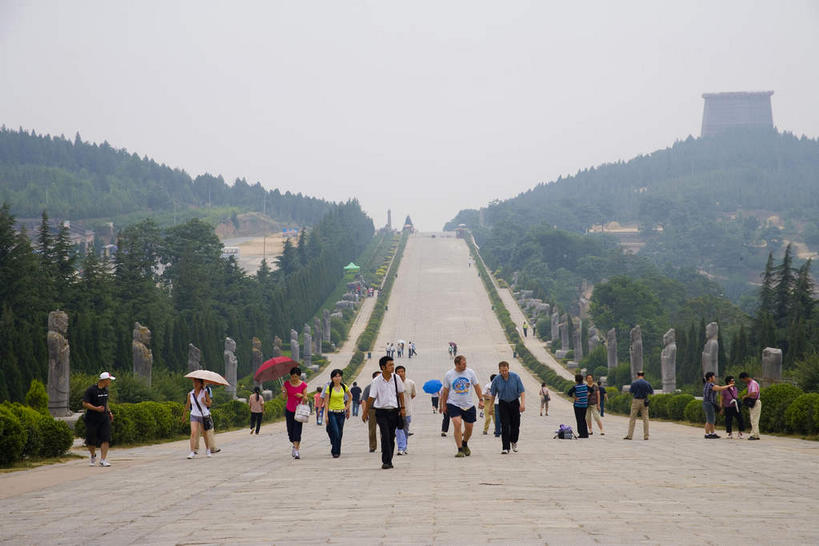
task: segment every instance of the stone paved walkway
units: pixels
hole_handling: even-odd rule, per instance
[[[651,441],[623,441],[625,418],[605,416],[606,435],[582,441],[552,440],[557,425],[574,421],[569,403],[555,397],[548,417],[539,417],[534,399],[523,416],[519,453],[500,455],[500,442],[491,435],[472,437],[472,457],[456,459],[453,439],[440,437],[440,416],[432,413],[429,397],[421,393],[414,403],[409,455],[395,459],[395,470],[381,471],[379,454],[367,451],[366,427],[359,419],[347,422],[341,459],[331,459],[324,427],[306,424],[301,461],[291,460],[283,422],[263,426],[260,437],[237,431],[218,435],[222,452],[209,459],[186,460],[185,442],[111,451],[112,468],[88,468],[86,460],[0,476],[0,542],[7,544],[290,544],[294,543],[433,544],[592,544],[723,544],[727,543],[800,544],[819,542],[819,493],[812,483],[819,464],[819,443],[765,436],[761,442],[706,441],[697,427],[652,422]],[[415,235],[407,247],[377,346],[398,338],[416,341],[420,357],[400,360],[419,385],[426,379],[440,378],[451,365],[446,342],[454,340],[483,381],[510,352],[475,270],[467,267],[468,255],[463,240]],[[531,392],[538,383],[511,360]],[[371,360],[361,376],[366,378],[377,364]],[[20,489],[21,480],[37,486]]]

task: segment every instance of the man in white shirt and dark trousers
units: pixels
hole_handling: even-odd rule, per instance
[[[471,455],[468,444],[477,415],[471,392],[473,387],[478,397],[480,409],[484,407],[482,392],[477,376],[474,371],[466,366],[466,357],[459,355],[454,358],[454,369],[449,370],[444,377],[441,399],[441,409],[451,418],[454,429],[455,440],[458,451],[455,456],[459,458]],[[464,431],[461,426],[462,421],[464,425]]]
[[[375,409],[376,421],[380,430],[382,459],[382,469],[393,469],[392,461],[395,444],[395,435],[400,417],[402,420],[405,414],[404,391],[404,384],[394,373],[394,363],[392,357],[384,356],[378,361],[382,373],[375,377],[371,385],[367,405]],[[361,419],[366,422],[369,414],[364,412]]]

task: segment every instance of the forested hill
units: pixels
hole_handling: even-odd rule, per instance
[[[305,225],[315,224],[330,210],[331,204],[321,199],[275,190],[267,191],[258,183],[250,185],[243,179],[237,179],[233,185],[227,184],[221,177],[205,174],[192,178],[185,172],[111,146],[107,142],[96,144],[82,141],[78,134],[73,141],[62,137],[43,136],[21,130],[12,132],[3,126],[0,130],[0,201],[9,203],[12,214],[21,217],[38,217],[45,208],[52,217],[73,220],[101,218],[114,219],[128,215],[154,216],[175,211],[185,217],[186,210],[208,207],[235,207],[244,211],[264,211],[275,219]]]
[[[742,292],[750,280],[758,278],[769,252],[780,253],[787,242],[794,241],[804,254],[819,250],[819,141],[771,131],[729,132],[718,137],[693,139],[677,142],[672,147],[630,160],[588,169],[566,178],[539,185],[511,199],[493,204],[482,210],[463,210],[446,226],[449,230],[462,223],[474,229],[477,239],[488,239],[490,230],[495,238],[514,240],[538,223],[576,232],[587,232],[595,226],[612,222],[639,225],[638,244],[644,245],[639,253],[662,265],[690,266],[710,274],[725,285],[733,297]]]

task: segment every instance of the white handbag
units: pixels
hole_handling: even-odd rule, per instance
[[[309,421],[310,411],[310,406],[306,404],[299,404],[296,408],[294,418],[297,422],[305,423]]]

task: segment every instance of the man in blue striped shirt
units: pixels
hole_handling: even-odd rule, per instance
[[[579,438],[589,438],[586,420],[586,413],[588,405],[588,387],[584,382],[583,375],[577,374],[575,377],[576,384],[570,388],[567,394],[575,399],[573,404],[577,425],[577,431]]]
[[[494,404],[495,398],[499,398],[499,409],[501,425],[502,454],[508,454],[510,450],[517,452],[517,443],[519,438],[520,418],[521,413],[525,411],[525,390],[519,375],[509,371],[509,362],[503,361],[499,363],[499,373],[492,381],[490,389],[491,394],[490,407]]]

